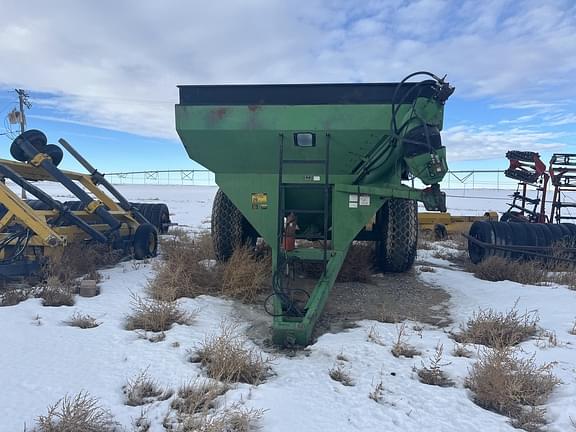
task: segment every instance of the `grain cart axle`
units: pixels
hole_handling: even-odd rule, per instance
[[[417,201],[422,201],[428,210],[445,211],[445,196],[438,187],[447,170],[445,151],[440,138],[444,104],[454,90],[445,80],[427,72],[411,74],[400,83],[350,84],[179,86],[180,102],[176,107],[176,123],[177,131],[190,157],[215,173],[216,182],[220,188],[214,201],[212,221],[214,247],[218,259],[226,260],[241,243],[253,244],[258,236],[271,246],[273,271],[272,293],[273,341],[280,345],[307,344],[351,244],[355,240],[375,241],[378,267],[383,271],[402,272],[411,268],[416,254],[417,238]],[[309,261],[319,263],[323,271],[313,291],[304,291],[289,276],[294,262]],[[418,177],[428,187],[420,191],[401,182]],[[422,82],[407,82],[416,75],[426,75]]]
[[[104,244],[115,250],[121,250],[126,254],[132,253],[137,260],[155,256],[157,248],[157,230],[138,210],[135,205],[131,204],[68,143],[61,139],[60,143],[83,165],[89,170],[90,175],[61,170],[57,167],[65,155],[59,146],[47,143],[47,138],[40,130],[28,130],[13,140],[10,150],[12,156],[20,162],[0,159],[0,278],[7,279],[38,274],[46,259],[71,244],[94,242]],[[80,201],[63,203],[53,198],[31,181],[48,181],[60,183]],[[7,179],[30,194],[35,200],[23,200],[6,184]],[[107,195],[99,186],[103,186],[112,196]]]

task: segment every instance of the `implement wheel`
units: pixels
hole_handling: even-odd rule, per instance
[[[244,245],[255,246],[257,235],[255,231],[246,219],[220,188],[215,195],[212,209],[211,226],[211,231],[214,251],[218,261],[223,262],[228,260],[231,256],[235,248]]]
[[[158,241],[158,234],[156,228],[150,224],[140,224],[136,230],[133,241],[134,253],[134,258],[138,260],[154,257],[157,255]]]
[[[417,201],[401,199],[389,199],[377,213],[376,220],[376,224],[381,240],[376,242],[376,264],[378,268],[384,272],[389,272],[396,273],[408,271],[412,266],[416,257],[418,234]]]
[[[26,131],[18,136],[12,143],[10,148],[10,152],[13,158],[21,162],[27,162],[28,158],[21,146],[20,140],[26,140],[35,147],[38,152],[43,152],[47,145],[47,138],[45,134],[38,130],[32,129]]]

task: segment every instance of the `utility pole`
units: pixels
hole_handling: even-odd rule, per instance
[[[29,96],[25,90],[21,89],[15,89],[15,91],[18,95],[19,99],[19,110],[20,114],[19,118],[20,128],[20,134],[24,133],[26,126],[26,120],[24,111],[24,107],[30,109],[32,105],[29,100]]]
[[[23,134],[26,128],[26,119],[24,111],[24,107],[30,109],[32,105],[29,100],[29,96],[25,90],[21,89],[15,89],[15,91],[18,95],[19,99],[19,113],[20,133]],[[23,188],[21,191],[21,196],[24,201],[27,197],[26,192]]]

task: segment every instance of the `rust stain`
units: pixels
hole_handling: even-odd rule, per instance
[[[248,129],[257,129],[259,124],[258,117],[258,112],[261,110],[262,106],[260,105],[249,105],[248,108],[249,110],[248,123],[247,125]]]
[[[226,114],[227,112],[227,108],[218,108],[210,111],[208,119],[209,123],[215,123],[222,120]]]

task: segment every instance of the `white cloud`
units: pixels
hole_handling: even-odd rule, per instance
[[[57,2],[3,0],[2,15],[10,18],[0,23],[0,87],[21,87],[54,95],[37,103],[49,105],[64,119],[149,136],[174,138],[173,104],[177,102],[176,84],[215,83],[369,81],[395,81],[415,70],[428,69],[438,74],[447,73],[457,87],[457,97],[502,99],[507,104],[524,100],[527,93],[539,104],[553,105],[559,100],[576,97],[576,90],[569,79],[576,73],[576,7],[571,0],[559,0],[554,2],[501,0],[369,0],[361,2],[317,0],[255,0],[208,2],[177,0],[158,2],[138,0],[84,2],[65,0]],[[536,144],[545,137],[528,135],[523,140]],[[520,139],[523,131],[517,131],[511,138]]]
[[[508,150],[527,150],[537,152],[560,152],[567,146],[559,140],[564,136],[560,133],[539,131],[527,128],[513,128],[509,130],[501,130],[486,126],[459,125],[443,130],[443,141],[447,148],[447,156],[449,161],[475,160],[484,160],[498,158],[503,158]]]

